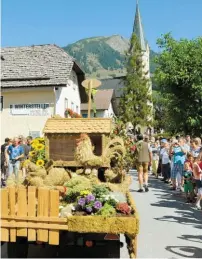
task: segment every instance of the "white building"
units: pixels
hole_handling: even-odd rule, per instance
[[[64,116],[65,109],[69,108],[80,114],[80,104],[87,102],[87,96],[81,83],[85,78],[85,74],[72,57],[71,57],[62,49],[55,45],[38,45],[38,46],[2,48],[1,53],[1,109],[0,113],[1,123],[1,144],[5,137],[12,137],[20,135],[26,136],[31,135],[34,137],[42,135],[43,128],[47,119],[54,115]]]
[[[94,114],[93,107],[91,109],[91,117],[104,118],[110,118],[114,117],[117,111],[116,103],[115,100],[114,91],[113,89],[110,89],[106,90],[98,90],[96,94],[94,99],[96,110],[96,114]],[[81,113],[84,118],[87,118],[88,114],[88,104],[86,103],[82,103],[81,106]]]

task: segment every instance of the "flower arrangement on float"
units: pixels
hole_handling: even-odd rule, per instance
[[[29,159],[27,160],[25,160],[24,165],[26,165],[26,163],[30,162],[30,161],[37,165],[42,167],[44,166],[46,161],[45,156],[45,142],[44,138],[37,138],[33,140],[31,144],[31,151],[29,153]]]
[[[72,195],[72,191],[67,187],[66,192],[63,196],[63,204],[60,208],[61,212],[61,215],[63,215],[66,209],[70,209],[69,213],[71,213],[74,215],[100,215],[108,217],[111,216],[116,216],[117,214],[122,215],[129,215],[132,213],[132,209],[127,202],[127,198],[123,193],[119,192],[111,192],[106,186],[102,185],[93,185],[92,189],[86,189],[79,192],[75,190],[75,195]],[[68,201],[68,206],[64,201]]]

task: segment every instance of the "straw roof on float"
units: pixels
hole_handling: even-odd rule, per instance
[[[46,121],[46,123],[43,131],[45,134],[52,133],[67,133],[72,134],[89,133],[110,134],[112,127],[112,119],[108,118],[51,118]]]

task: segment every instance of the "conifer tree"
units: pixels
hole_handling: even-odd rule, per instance
[[[127,72],[126,77],[124,80],[124,85],[123,92],[120,99],[119,108],[119,116],[121,120],[125,123],[130,122],[132,123],[134,127],[138,125],[141,126],[151,126],[151,111],[152,113],[151,99],[150,82],[147,76],[149,71],[145,72],[144,69],[144,65],[142,59],[142,53],[139,42],[139,41],[134,33],[131,38],[131,43],[130,41],[131,48],[126,55],[127,57],[127,68],[126,66]]]

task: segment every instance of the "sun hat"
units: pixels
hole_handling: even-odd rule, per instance
[[[167,140],[166,139],[162,139],[161,142],[162,143],[167,143]]]

